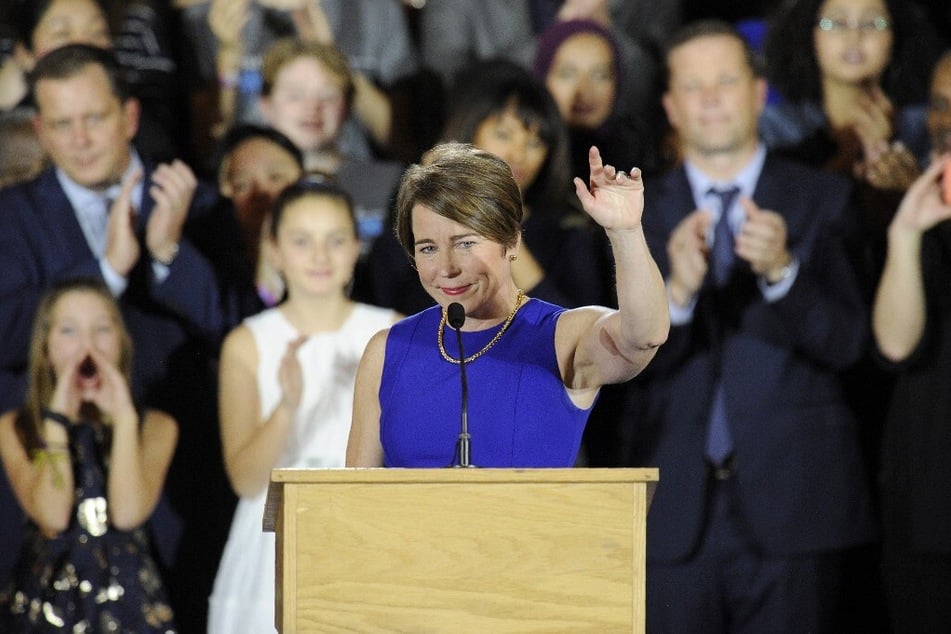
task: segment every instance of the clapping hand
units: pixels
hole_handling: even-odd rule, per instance
[[[141,170],[137,170],[122,183],[119,195],[111,205],[107,227],[107,239],[104,256],[113,270],[123,277],[127,276],[140,257],[140,248],[134,227],[135,210],[132,204],[132,191],[141,180],[143,175]]]
[[[901,202],[889,230],[892,237],[904,235],[911,236],[916,238],[940,222],[951,218],[951,205],[943,200],[940,182],[942,171],[947,163],[951,161],[951,154],[946,154],[933,161],[920,177],[911,185]]]
[[[151,255],[158,260],[164,262],[171,260],[178,246],[184,225],[198,181],[191,169],[182,160],[176,160],[169,164],[160,164],[152,174],[152,185],[149,192],[155,203],[146,228],[146,245]]]
[[[871,86],[860,95],[855,103],[857,107],[853,113],[854,118],[852,126],[867,155],[869,150],[881,142],[887,142],[891,139],[894,130],[893,121],[895,108],[879,86]]]
[[[282,393],[282,403],[292,410],[296,410],[301,400],[303,389],[303,374],[297,355],[298,350],[307,340],[307,336],[300,336],[288,344],[284,355],[281,360],[278,372],[278,378]]]
[[[709,269],[707,236],[712,225],[712,217],[710,211],[699,209],[694,211],[683,219],[670,235],[667,246],[667,252],[670,265],[670,289],[671,297],[678,306],[685,306],[701,287]]]
[[[889,143],[885,141],[881,141],[873,146],[865,148],[865,157],[860,167],[858,176],[863,178],[874,187],[881,190],[906,191],[921,173],[916,158],[900,141]]]
[[[871,86],[857,99],[852,130],[861,145],[863,158],[852,167],[856,178],[865,180],[875,188],[888,190],[904,190],[916,179],[920,172],[914,157],[900,142],[890,142],[894,132],[894,107],[879,86]]]
[[[736,239],[736,253],[738,257],[748,262],[753,272],[764,277],[771,282],[777,281],[783,269],[793,260],[787,249],[787,230],[785,221],[781,215],[775,211],[762,209],[750,198],[741,197],[740,202],[744,210],[746,218]]]

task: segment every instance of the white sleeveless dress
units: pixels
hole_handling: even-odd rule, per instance
[[[375,333],[390,326],[396,317],[394,311],[358,303],[339,331],[312,335],[299,349],[298,356],[303,372],[303,391],[292,434],[276,468],[322,468],[343,467],[351,422],[353,393],[357,368],[366,344]],[[208,632],[212,634],[275,633],[275,535],[261,530],[267,490],[262,490],[256,497],[239,499],[210,599]],[[300,335],[277,308],[272,308],[243,321],[253,334],[259,357],[257,376],[262,420],[268,418],[278,405],[281,395],[278,379],[278,367],[288,344]]]

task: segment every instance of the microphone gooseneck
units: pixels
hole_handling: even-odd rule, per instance
[[[467,382],[465,356],[462,339],[461,328],[465,322],[466,317],[464,307],[455,301],[447,307],[447,320],[450,326],[455,330],[459,352],[459,360],[461,384],[461,429],[458,437],[456,454],[459,462],[453,466],[460,467],[473,467],[470,460],[471,440],[468,430],[468,386]]]

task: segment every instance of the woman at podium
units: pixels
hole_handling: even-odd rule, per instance
[[[668,334],[669,323],[666,290],[642,232],[643,185],[638,168],[629,174],[603,163],[597,147],[589,150],[590,184],[574,178],[575,190],[586,213],[605,230],[615,258],[618,310],[593,305],[569,310],[525,295],[512,280],[512,264],[519,256],[523,207],[519,188],[508,165],[498,157],[465,144],[450,143],[434,147],[420,165],[412,165],[403,176],[396,202],[396,232],[426,291],[438,304],[377,333],[367,345],[357,374],[352,423],[347,452],[347,466],[442,467],[451,465],[490,467],[571,467],[577,456],[585,424],[602,385],[628,381],[647,365]]]

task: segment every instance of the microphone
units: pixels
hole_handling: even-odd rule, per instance
[[[461,387],[461,430],[458,437],[456,453],[458,457],[458,463],[452,466],[459,467],[474,467],[470,462],[470,436],[468,430],[468,387],[466,373],[466,365],[462,339],[461,330],[466,318],[464,307],[456,301],[447,306],[447,316],[449,325],[455,330],[459,352]]]

